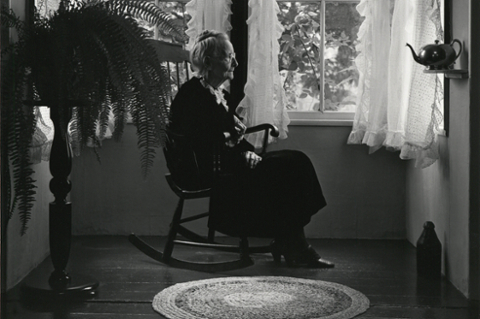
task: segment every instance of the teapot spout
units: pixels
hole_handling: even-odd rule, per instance
[[[416,54],[413,48],[410,44],[406,43],[406,47],[407,46],[410,48],[412,55],[414,59],[417,63],[423,64],[420,60],[419,56]]]

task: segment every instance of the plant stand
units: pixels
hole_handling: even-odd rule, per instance
[[[71,243],[72,203],[67,201],[66,198],[71,189],[71,183],[68,177],[71,171],[72,163],[72,153],[67,134],[67,128],[68,120],[62,123],[60,119],[58,107],[54,106],[50,108],[50,116],[54,124],[55,131],[52,146],[49,165],[50,171],[53,177],[50,182],[50,191],[54,194],[55,200],[49,204],[49,230],[50,250],[51,258],[54,269],[49,278],[42,278],[34,277],[26,279],[22,289],[26,293],[31,293],[49,295],[85,297],[93,296],[99,284],[96,280],[87,276],[77,274],[71,275],[66,272],[66,268],[69,258]],[[71,114],[65,118],[70,119]]]

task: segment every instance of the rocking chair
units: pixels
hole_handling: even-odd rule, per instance
[[[193,216],[182,218],[184,203],[187,200],[210,197],[212,189],[208,188],[192,190],[186,190],[181,188],[175,181],[172,171],[165,176],[168,183],[173,192],[178,196],[179,200],[171,222],[165,246],[162,252],[156,249],[144,241],[134,234],[129,235],[129,239],[132,244],[148,256],[160,262],[168,265],[174,267],[209,272],[225,271],[242,268],[253,265],[253,261],[250,257],[250,253],[265,253],[270,252],[270,246],[262,246],[250,247],[246,236],[239,237],[239,245],[230,245],[215,242],[215,229],[208,229],[208,236],[202,236],[186,228],[183,224],[196,220],[209,217],[209,212],[197,214]],[[173,251],[175,244],[187,245],[202,248],[209,248],[223,251],[239,253],[239,258],[231,261],[215,262],[196,262],[181,260],[172,256]],[[264,137],[263,144],[260,154],[265,154],[269,135],[276,137],[280,134],[275,126],[268,124],[262,124],[247,129],[246,134],[257,132],[264,131]],[[168,164],[176,160],[174,147],[175,141],[184,137],[169,131],[167,135],[169,140],[164,148],[164,153]],[[186,240],[179,240],[176,235],[182,235]]]
[[[129,235],[129,241],[137,248],[148,256],[162,263],[175,267],[209,272],[224,271],[246,267],[254,264],[249,253],[265,253],[270,252],[270,246],[263,246],[249,247],[247,237],[239,237],[239,245],[233,245],[221,244],[215,241],[215,229],[208,229],[208,236],[202,236],[186,228],[183,224],[209,217],[209,212],[203,213],[188,217],[182,217],[184,204],[187,200],[211,197],[212,188],[200,188],[193,190],[182,189],[175,181],[175,173],[171,170],[165,177],[171,189],[178,198],[178,203],[173,215],[165,245],[162,251],[157,250],[134,234]],[[151,40],[161,61],[165,61],[167,69],[171,81],[172,97],[183,81],[189,79],[189,73],[188,52],[179,44],[165,42],[157,40]],[[187,245],[200,248],[211,248],[222,251],[239,253],[239,258],[231,261],[201,263],[181,260],[172,256],[175,244]],[[260,151],[260,155],[266,152],[268,136],[278,137],[279,131],[275,126],[268,124],[262,124],[248,129],[245,134],[264,131],[264,138],[262,147]],[[167,136],[170,140],[164,150],[168,166],[176,161],[174,147],[175,141],[184,138],[173,132],[167,132]],[[185,240],[176,237],[181,234]]]

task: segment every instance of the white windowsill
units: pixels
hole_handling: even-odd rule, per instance
[[[290,120],[290,125],[307,126],[353,126],[354,113],[350,112],[309,112],[289,111],[288,113]]]
[[[353,124],[353,120],[349,120],[329,119],[291,119],[290,124],[288,125],[295,126],[352,126]]]
[[[435,133],[440,136],[444,136],[446,137],[447,135],[445,129],[441,129]]]

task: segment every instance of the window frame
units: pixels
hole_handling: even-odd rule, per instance
[[[290,119],[290,125],[309,126],[352,126],[356,112],[347,112],[325,111],[324,108],[324,103],[321,104],[322,111],[301,111],[289,110],[287,111]],[[359,0],[299,0],[295,1],[289,0],[276,0],[277,3],[284,2],[319,3],[321,10],[320,20],[319,22],[321,30],[321,35],[322,39],[325,39],[325,21],[326,1],[330,2],[359,3]],[[325,92],[324,91],[324,84],[325,76],[324,72],[320,72],[319,79],[321,83],[319,100],[324,101]],[[324,49],[324,45],[321,51],[320,49],[320,53],[322,64],[321,69],[325,70]]]
[[[355,114],[355,112],[318,111],[293,111],[287,110],[290,120],[289,125],[296,126],[294,125],[305,126],[352,126]],[[321,15],[320,20],[324,22],[321,23],[321,35],[324,40],[325,36],[325,27],[324,23],[325,19],[325,11],[326,1],[351,3],[354,2],[359,2],[359,0],[301,0],[297,2],[307,3],[305,2],[318,3],[321,5]],[[189,0],[178,0],[174,1],[164,0],[154,0],[155,5],[162,2],[174,2],[187,3]],[[322,84],[320,91],[320,99],[324,100],[324,88]],[[321,60],[323,64],[322,69],[324,69],[324,50],[320,51]],[[324,83],[325,74],[322,71],[319,75],[321,83]],[[293,2],[290,0],[276,0],[277,2]],[[324,106],[322,103],[322,109]]]

